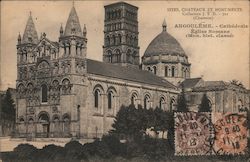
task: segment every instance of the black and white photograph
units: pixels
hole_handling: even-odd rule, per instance
[[[20,1],[2,0],[0,4],[0,162],[191,162],[250,162],[250,139],[249,135],[250,117],[250,2],[246,0],[203,1],[199,0],[193,1],[96,1],[74,0]]]

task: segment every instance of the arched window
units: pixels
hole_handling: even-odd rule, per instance
[[[131,105],[134,105],[135,103],[135,98],[132,94],[131,99]]]
[[[165,69],[165,77],[168,77],[168,66],[166,66]]]
[[[150,97],[147,95],[145,95],[144,100],[144,107],[145,109],[149,109],[150,107],[150,102],[149,104]]]
[[[41,87],[42,89],[42,102],[47,102],[47,96],[48,98],[47,94],[48,95],[47,85],[43,84]]]
[[[174,108],[175,103],[175,99],[173,97],[170,102],[170,110],[171,112]]]
[[[112,107],[112,105],[113,95],[111,91],[109,92],[108,93],[108,108],[111,109]]]
[[[24,118],[21,117],[19,120],[20,123],[24,123],[25,122]]]
[[[171,76],[174,77],[175,75],[175,68],[176,67],[172,66],[171,71]]]
[[[110,38],[111,37],[107,36],[107,44],[109,47],[110,43]]]
[[[159,107],[160,109],[164,109],[165,99],[162,97],[161,96],[159,103]]]
[[[113,55],[112,57],[112,52],[110,51],[108,51],[108,59],[109,63],[112,63],[113,61],[113,57],[112,59]]]
[[[70,116],[68,114],[64,114],[63,117],[63,132],[65,137],[69,137],[70,135]]]
[[[129,37],[130,36],[126,35],[126,43],[129,44]]]
[[[129,48],[126,55],[127,55],[127,62],[131,62],[131,57],[130,59],[131,55],[131,50]]]
[[[153,73],[156,74],[156,71],[157,69],[155,65],[153,68]]]
[[[119,49],[117,49],[116,52],[117,57],[117,61],[118,63],[121,62],[121,53]]]
[[[113,37],[113,45],[116,45],[116,38],[114,34]]]
[[[117,43],[121,44],[122,42],[122,37],[120,33],[118,36],[118,40],[119,42]]]
[[[134,92],[131,96],[131,105],[137,106],[135,105],[137,105],[136,102],[137,98],[137,94],[135,93]]]
[[[99,106],[99,98],[100,92],[97,88],[94,93],[94,105],[97,109]]]

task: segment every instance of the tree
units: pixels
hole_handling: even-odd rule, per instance
[[[199,112],[211,112],[212,111],[211,108],[210,102],[206,94],[207,93],[204,93],[202,98],[201,103],[199,106]]]
[[[157,107],[158,108],[154,109],[154,117],[155,119],[153,127],[154,132],[157,134],[160,132],[158,131],[162,131],[163,132],[162,137],[163,139],[164,135],[164,132],[168,130],[169,126],[169,122],[168,113]]]
[[[2,101],[1,104],[1,119],[5,121],[8,120],[6,121],[11,121],[15,122],[15,107],[13,99],[12,99],[10,90],[8,89],[6,92],[5,96],[4,96]]]
[[[177,102],[177,112],[188,112],[188,109],[186,100],[183,86],[182,88],[182,92],[179,94]]]
[[[131,105],[127,107],[123,106],[121,108],[117,114],[113,123],[112,126],[114,129],[110,132],[113,133],[121,135],[125,135],[125,136],[127,140],[131,140],[133,141],[135,137],[140,137],[145,133],[147,121],[145,121],[145,112],[141,108],[137,109],[132,105]]]
[[[1,106],[0,113],[0,122],[2,126],[2,129],[3,135],[9,135],[14,129],[15,119],[16,115],[15,111],[15,107],[13,99],[12,99],[10,90],[9,88],[6,92],[6,94],[1,97],[1,103],[0,108]]]

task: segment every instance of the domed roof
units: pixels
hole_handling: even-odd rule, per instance
[[[174,55],[172,54],[181,55],[185,55],[185,53],[183,49],[177,40],[166,31],[166,23],[164,19],[163,26],[163,31],[153,39],[147,48],[144,54],[144,56],[148,57],[150,56],[163,55],[167,55],[169,54]]]

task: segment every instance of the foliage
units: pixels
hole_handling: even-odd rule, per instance
[[[172,113],[168,112],[165,111],[157,107],[156,109],[151,109],[153,108],[147,109],[140,108],[136,109],[133,105],[131,105],[127,107],[122,106],[120,110],[115,118],[113,125],[112,124],[113,130],[110,132],[117,135],[124,136],[126,140],[131,142],[135,140],[139,140],[144,136],[146,135],[146,130],[149,129],[153,130],[157,136],[161,131],[163,133],[162,138],[164,137],[164,133],[171,127],[172,127],[171,120]]]
[[[95,141],[91,143],[87,143],[83,145],[83,152],[85,152],[88,158],[90,158],[94,156],[97,156],[105,159],[108,158],[112,157],[112,155],[110,151],[109,147],[105,142],[101,141],[98,139],[95,140]]]
[[[32,145],[28,144],[21,144],[19,145],[15,148],[14,149],[13,153],[15,158],[22,160],[30,160],[32,159],[32,155],[37,152],[37,148]]]
[[[125,148],[124,144],[120,142],[119,138],[113,134],[109,134],[111,135],[104,135],[102,138],[102,142],[103,142],[108,146],[110,151],[112,155],[120,156],[123,155],[124,151],[125,153]]]
[[[165,132],[166,132],[170,126],[169,123],[169,113],[157,107],[154,111],[154,115],[155,119],[154,124],[152,125],[153,127],[153,129],[157,135],[159,131],[162,131],[163,132],[162,137],[163,139],[164,133]]]
[[[206,94],[207,93],[204,93],[202,98],[201,103],[199,106],[199,112],[211,112],[212,111],[211,108],[210,102]]]
[[[184,90],[184,88],[182,88],[182,92],[178,95],[177,104],[177,112],[188,112],[188,109],[186,100]]]
[[[15,119],[15,109],[14,100],[12,98],[11,93],[9,88],[6,92],[6,93],[3,97],[3,98],[1,102],[1,115],[0,119],[4,121],[13,121],[14,123]]]
[[[129,140],[134,140],[134,138],[135,138],[142,135],[146,130],[146,125],[145,119],[146,115],[144,111],[141,108],[137,109],[132,105],[128,106],[129,107],[122,106],[120,110],[117,114],[113,123],[112,126],[115,129],[111,131],[116,134],[125,135],[126,139]]]
[[[231,84],[244,88],[244,85],[238,80],[234,79],[230,81]]]
[[[172,156],[174,155],[174,150],[170,145],[167,139],[162,139],[152,138],[146,137],[141,144],[141,146],[145,155],[150,159],[153,160],[157,160],[157,161],[165,158],[168,157],[168,159]]]
[[[68,159],[77,159],[84,158],[86,157],[82,151],[81,150],[83,149],[83,145],[77,141],[70,141],[70,142],[66,144],[64,148],[65,154]]]

